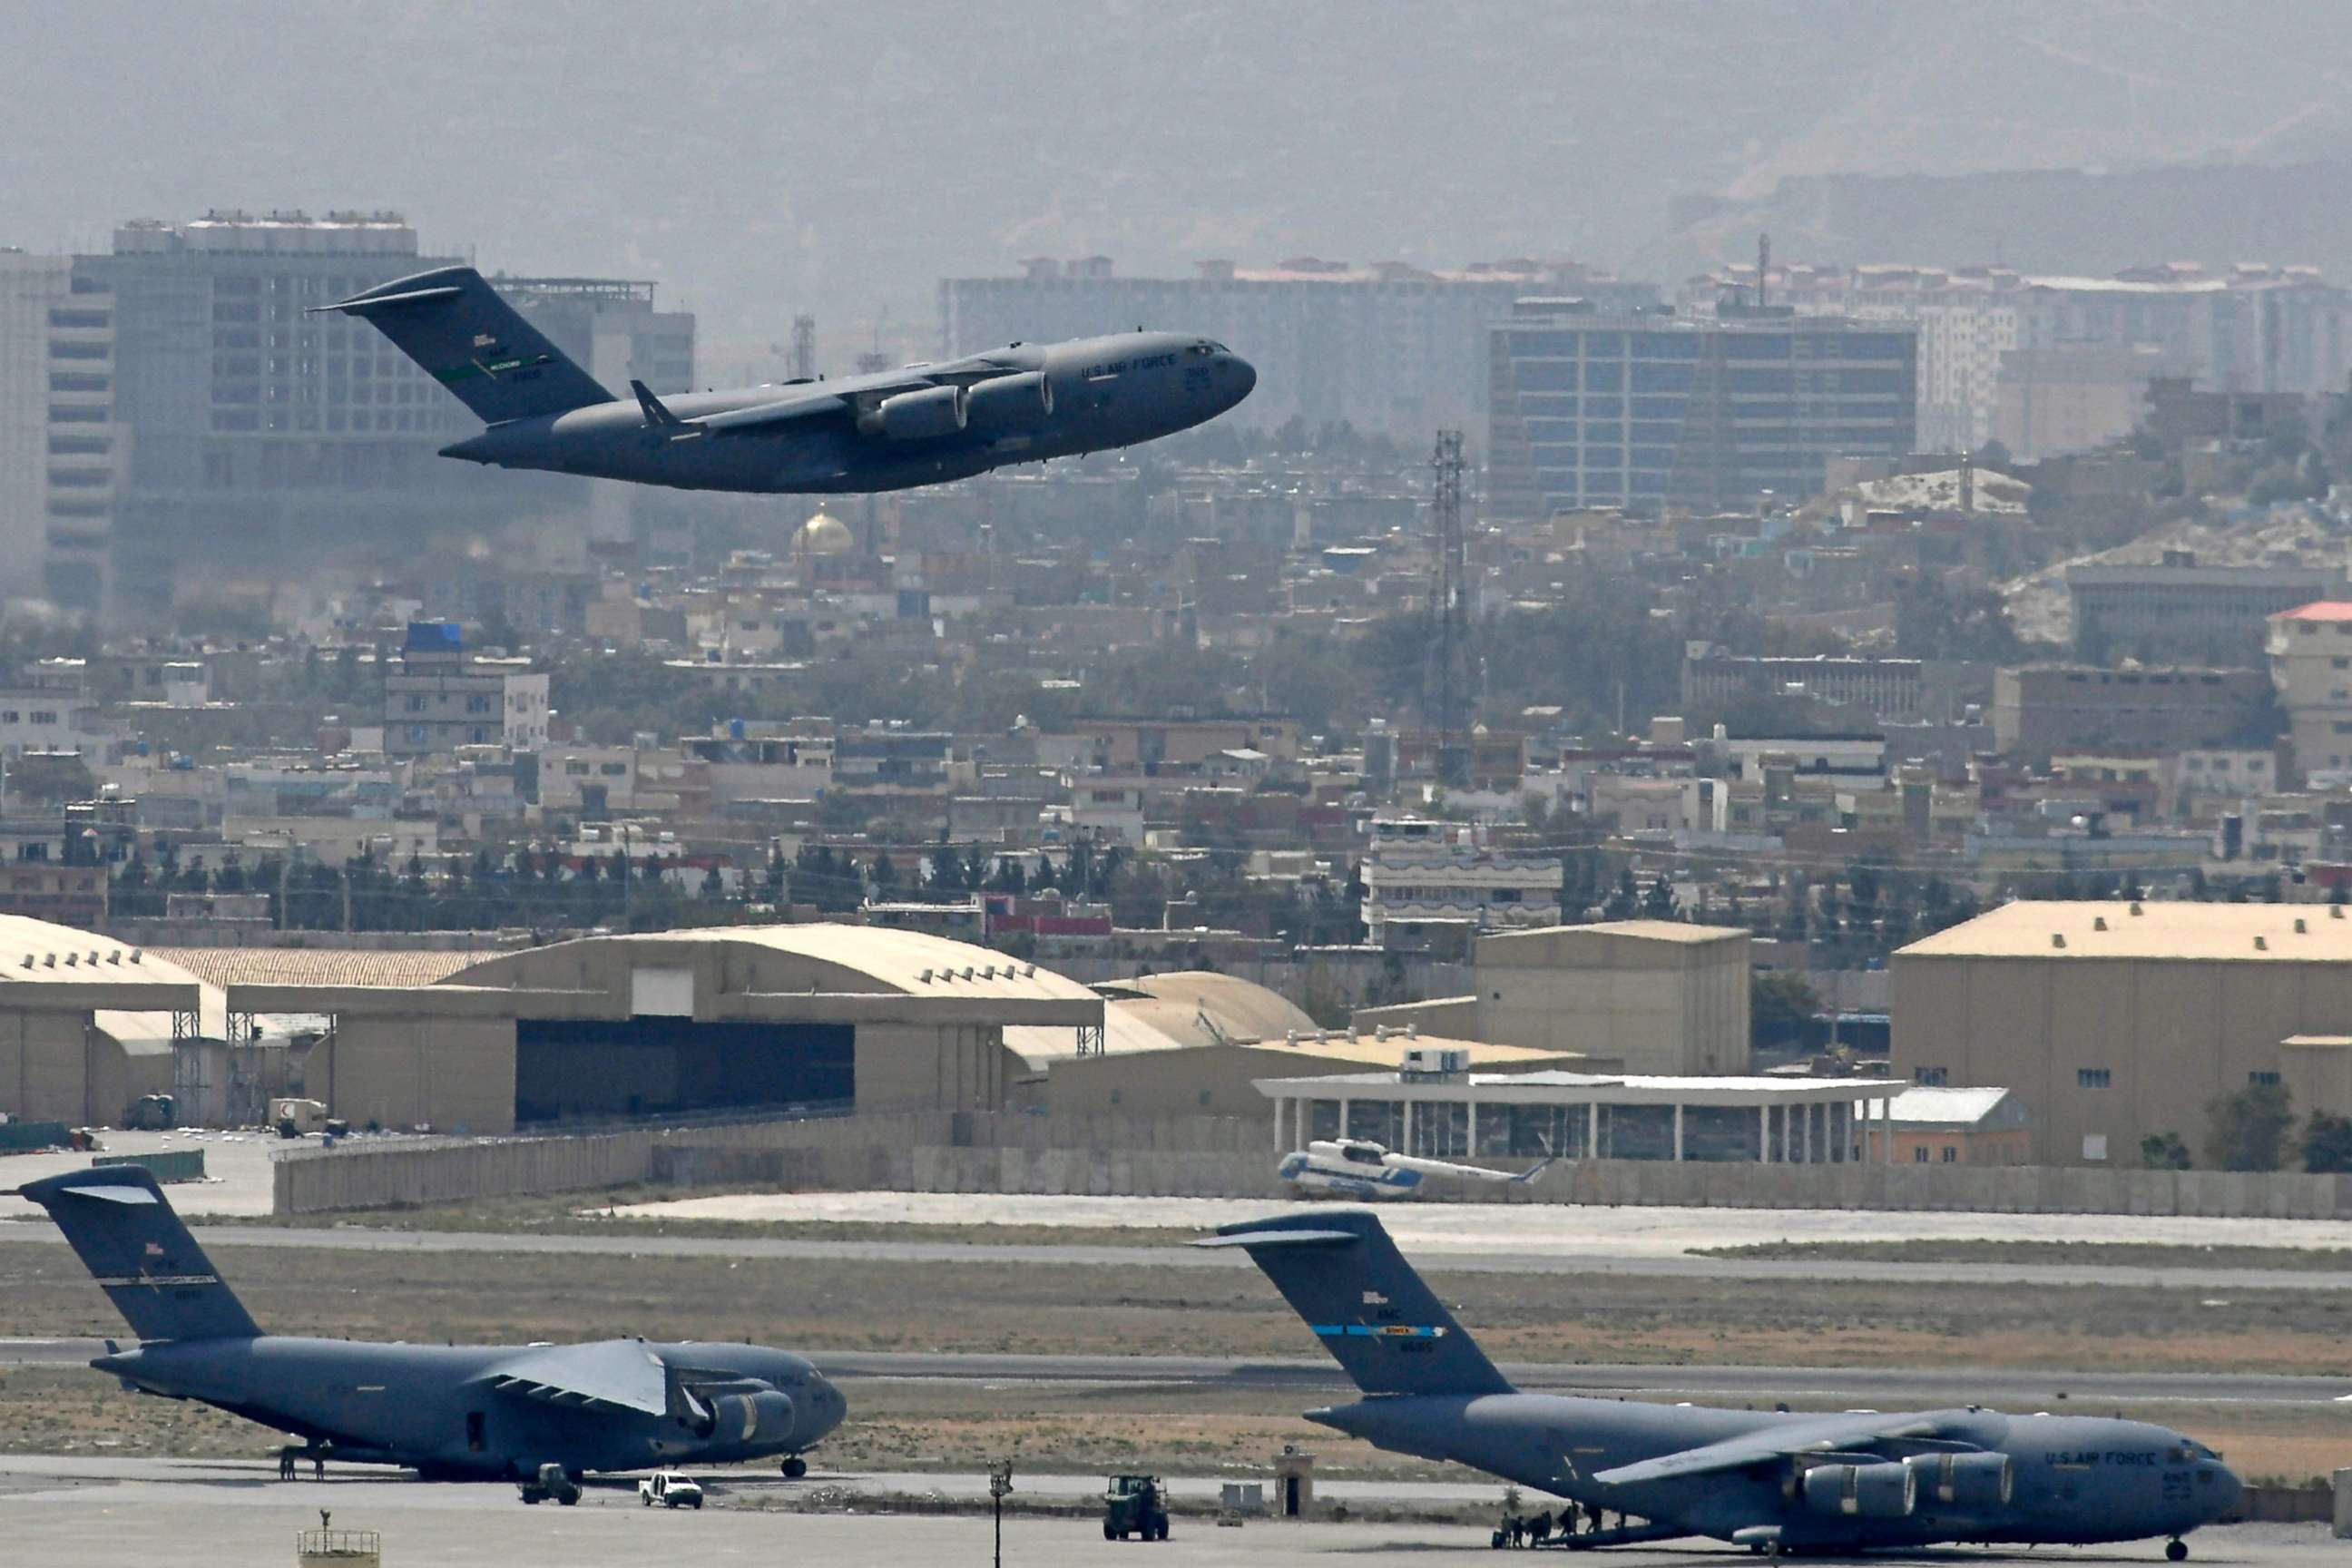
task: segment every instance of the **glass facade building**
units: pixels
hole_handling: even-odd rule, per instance
[[[1916,440],[1916,329],[1785,315],[1702,317],[1599,315],[1579,302],[1527,300],[1490,330],[1489,507],[1498,515],[1533,518],[1570,510],[1679,507],[1717,510],[1748,504],[1766,492],[1790,498],[1820,493],[1829,457],[1907,455]]]

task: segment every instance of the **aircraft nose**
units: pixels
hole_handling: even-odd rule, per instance
[[[1248,396],[1256,384],[1257,375],[1254,366],[1238,355],[1227,353],[1222,364],[1223,377],[1232,404],[1237,404]]]
[[[2208,1460],[2205,1464],[2212,1478],[2210,1484],[2200,1486],[2200,1502],[2208,1522],[2222,1518],[2233,1510],[2242,1496],[2242,1483],[2234,1472],[2220,1462]]]

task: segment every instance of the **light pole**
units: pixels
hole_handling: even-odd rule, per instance
[[[1003,1500],[1013,1489],[1011,1462],[1007,1459],[993,1467],[990,1473],[990,1489],[992,1501],[994,1520],[994,1568],[1002,1568],[1002,1518]]]

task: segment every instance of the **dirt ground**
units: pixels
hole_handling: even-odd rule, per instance
[[[2189,1246],[2129,1243],[1962,1240],[1917,1240],[1882,1242],[1767,1242],[1692,1249],[1696,1256],[1770,1260],[1870,1261],[1898,1263],[1983,1263],[1989,1265],[2052,1265],[2159,1268],[2266,1269],[2319,1272],[2352,1272],[2352,1248],[2305,1248],[2252,1246]]]
[[[416,1341],[515,1342],[621,1335],[749,1339],[807,1349],[1254,1356],[1309,1354],[1311,1342],[1264,1279],[1244,1271],[1019,1265],[919,1263],[340,1251],[313,1254],[215,1243],[211,1253],[261,1323],[274,1331]],[[1874,1362],[2127,1371],[2147,1367],[2352,1375],[2341,1296],[2286,1289],[2249,1291],[2225,1301],[2158,1289],[2017,1289],[1989,1266],[1984,1285],[1904,1285],[1748,1282],[1613,1275],[1430,1274],[1433,1284],[1499,1360],[1837,1364]],[[1307,1443],[1339,1472],[1424,1477],[1454,1473],[1350,1445],[1297,1418],[1296,1394],[1149,1384],[1103,1388],[859,1380],[851,1389],[854,1418],[826,1447],[834,1463],[877,1468],[972,1468],[1009,1451],[1034,1467],[1097,1469],[1129,1464],[1195,1473],[1224,1464],[1258,1466],[1285,1441]],[[82,1368],[34,1367],[0,1373],[0,1449],[43,1453],[107,1447],[137,1454],[257,1454],[274,1447],[268,1433],[200,1407],[132,1395]],[[2324,1474],[2352,1456],[2352,1414],[2198,1405],[2164,1416],[2227,1453],[2250,1476]],[[121,1323],[69,1251],[51,1243],[0,1242],[0,1334],[121,1335]]]

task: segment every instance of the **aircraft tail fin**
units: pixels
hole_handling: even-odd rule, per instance
[[[387,282],[317,310],[341,312],[366,320],[488,424],[566,412],[578,407],[614,401],[613,395],[533,326],[469,266],[432,270]]]
[[[235,1295],[220,1278],[144,1165],[124,1164],[101,1166],[29,1183],[18,1192],[47,1211],[85,1265],[142,1341],[258,1337],[261,1331]]]
[[[1341,1210],[1231,1225],[1195,1246],[1244,1247],[1359,1387],[1367,1394],[1479,1394],[1509,1393],[1510,1385],[1402,1256],[1377,1216],[1363,1210]]]
[[[1517,1173],[1508,1178],[1511,1183],[1518,1184],[1532,1184],[1555,1162],[1556,1156],[1548,1156],[1525,1171]]]

